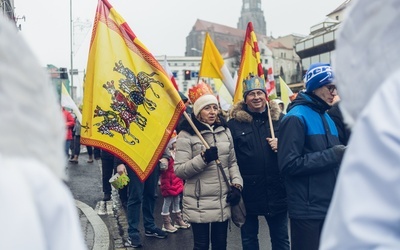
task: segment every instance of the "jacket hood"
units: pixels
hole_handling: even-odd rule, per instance
[[[335,56],[333,62],[333,69],[337,74],[337,86],[341,101],[339,105],[344,116],[346,123],[352,125],[367,106],[367,104],[384,84],[394,73],[400,69],[400,62],[399,57],[400,51],[400,47],[398,43],[400,39],[400,29],[398,28],[400,11],[398,0],[387,0],[383,5],[381,1],[367,0],[365,1],[353,1],[346,13],[347,18],[341,25],[337,36],[336,43]]]
[[[230,118],[238,121],[241,122],[251,123],[253,119],[252,112],[248,110],[247,106],[244,101],[240,101],[240,102],[233,106],[233,107],[230,112]],[[271,117],[273,121],[278,121],[280,116],[280,110],[279,105],[275,102],[270,100],[269,104],[271,112]]]
[[[15,24],[11,24],[9,20],[0,15],[0,112],[2,119],[0,127],[0,136],[2,143],[0,143],[0,154],[10,157],[34,159],[48,167],[54,173],[59,177],[63,177],[65,173],[64,169],[65,161],[64,150],[65,128],[60,106],[55,89],[44,70],[39,64],[37,60],[16,29]]]
[[[319,113],[323,113],[330,109],[332,107],[320,98],[312,93],[300,92],[297,96],[295,100],[288,106],[287,111],[288,112],[296,106],[300,105],[304,105],[308,106],[314,110]]]

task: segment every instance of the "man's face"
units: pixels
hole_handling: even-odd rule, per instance
[[[266,106],[266,94],[261,90],[251,90],[247,95],[245,101],[250,111],[255,112],[261,112],[265,110]]]
[[[334,102],[334,98],[337,94],[337,90],[335,85],[333,84],[327,84],[315,90],[314,89],[314,94],[316,95],[328,104],[332,106]]]

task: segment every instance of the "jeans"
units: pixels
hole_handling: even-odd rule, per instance
[[[109,181],[110,178],[112,177],[114,169],[114,160],[113,158],[109,159],[110,158],[101,158],[102,166],[102,179],[103,193],[106,194],[111,194],[112,190],[111,185]]]
[[[138,225],[139,227],[140,216],[140,212],[142,209],[143,217],[143,221],[145,230],[152,230],[156,228],[153,214],[155,205],[156,197],[156,190],[158,186],[159,171],[159,167],[157,165],[151,174],[146,181],[142,183],[133,170],[128,166],[126,167],[130,181],[128,185],[128,195],[127,210],[128,232],[129,237],[133,239],[140,239]]]
[[[175,213],[181,212],[180,205],[180,196],[178,195],[176,196],[170,196],[164,197],[164,202],[162,208],[162,215],[169,215],[170,213],[170,208],[172,204],[172,212]]]
[[[227,236],[228,220],[223,222],[203,223],[191,223],[193,235],[194,243],[194,250],[208,250],[210,243],[209,236],[210,238],[210,224],[211,226],[211,241],[212,249],[218,250],[222,250],[226,249],[227,245]]]
[[[69,157],[69,153],[70,147],[72,140],[68,140],[68,138],[65,142],[65,153],[68,160]]]
[[[290,246],[288,232],[288,217],[286,212],[275,215],[272,217],[264,216],[268,224],[271,241],[272,249],[275,250],[289,250]],[[258,250],[259,248],[258,234],[259,228],[259,221],[257,215],[247,215],[245,224],[241,228],[241,232],[242,244],[243,250]]]

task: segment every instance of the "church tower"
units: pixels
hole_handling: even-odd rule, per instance
[[[246,30],[248,22],[252,21],[255,32],[258,34],[266,35],[267,33],[266,26],[266,22],[265,20],[263,11],[261,7],[261,0],[243,0],[243,3],[241,13],[238,24],[238,29],[245,30]]]

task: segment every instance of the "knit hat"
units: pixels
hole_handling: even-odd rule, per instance
[[[203,82],[189,89],[189,98],[191,102],[192,104],[193,102],[193,111],[195,115],[196,117],[204,107],[211,104],[215,104],[218,105],[218,101],[217,99],[213,94],[212,90],[210,86]]]
[[[247,94],[252,91],[255,90],[260,90],[264,92],[266,95],[266,90],[265,81],[264,79],[258,76],[254,76],[244,80],[243,83],[243,98],[246,99]]]
[[[325,85],[332,83],[334,78],[334,75],[331,67],[330,64],[318,63],[316,63],[311,65],[305,75],[304,79],[306,86],[306,92],[310,93],[316,89],[317,89]]]

